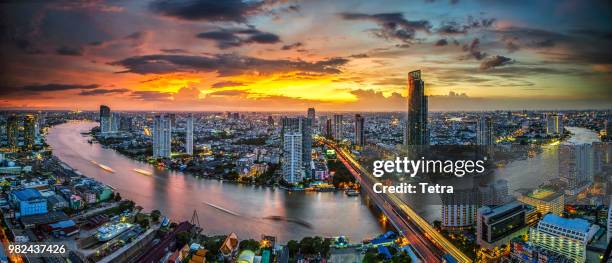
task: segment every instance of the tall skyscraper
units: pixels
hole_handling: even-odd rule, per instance
[[[186,138],[185,145],[185,152],[190,155],[193,155],[193,118],[192,114],[189,114],[186,119],[186,131],[185,140]]]
[[[421,78],[421,70],[409,72],[408,87],[408,110],[405,124],[404,137],[404,145],[427,145],[429,142],[429,134],[427,126],[428,122],[428,98],[425,94],[424,86],[424,82]]]
[[[328,117],[324,115],[318,117],[318,131],[321,135],[326,136],[326,128]]]
[[[24,136],[23,134],[24,142],[24,147],[27,149],[32,149],[35,143],[36,135],[36,117],[33,115],[29,114],[25,116],[24,121]]]
[[[332,129],[333,131],[333,126],[332,119],[326,119],[325,124],[324,130],[323,132],[326,138],[331,139],[333,139],[333,134]]]
[[[589,239],[596,233],[591,233],[591,225],[587,220],[576,218],[572,219],[568,219],[552,214],[548,214],[538,223],[537,227],[531,229],[529,235],[529,240],[538,248],[558,254],[562,255],[576,262],[585,262],[586,258],[586,250]]]
[[[343,115],[338,114],[334,114],[336,115],[333,115],[333,119],[332,136],[334,140],[341,141],[343,138]]]
[[[133,118],[129,116],[123,116],[120,118],[119,129],[119,130],[124,131],[131,131],[133,128]]]
[[[283,150],[282,167],[283,179],[288,183],[292,184],[296,184],[302,181],[304,177],[303,155],[302,142],[303,140],[301,132],[293,131],[287,131],[283,133]]]
[[[100,105],[100,132],[104,134],[111,132],[112,128],[111,111],[109,107],[105,105]]]
[[[592,145],[588,144],[584,144],[582,145],[576,145],[568,146],[564,145],[559,148],[559,175],[561,180],[567,184],[566,191],[566,195],[576,195],[589,186],[593,182],[594,168],[594,153]]]
[[[112,112],[111,117],[111,132],[117,132],[119,131],[121,118],[120,114],[117,112]]]
[[[479,118],[477,122],[476,131],[476,144],[479,145],[492,145],[496,142],[495,141],[493,134],[493,125],[492,118],[483,116],[484,117]]]
[[[478,200],[479,192],[471,189],[459,189],[453,194],[441,196],[442,202],[442,214],[441,227],[448,229],[461,229],[471,227],[476,223],[476,219],[478,206]]]
[[[15,115],[10,115],[7,120],[7,131],[8,147],[13,151],[17,150],[18,146],[19,134],[19,128],[18,117]]]
[[[160,157],[169,158],[171,155],[171,120],[163,115],[156,115],[154,119],[153,140],[153,157]]]
[[[555,113],[551,114],[546,115],[546,131],[547,135],[556,135],[563,134],[564,132],[564,128],[562,119],[562,115]]]
[[[356,114],[355,117],[355,132],[354,139],[355,145],[362,146],[362,148],[365,144],[365,128],[364,123],[365,125],[365,119],[360,114]]]
[[[316,117],[315,108],[308,108],[307,112],[307,116],[310,120],[313,128],[316,127]]]
[[[303,173],[303,177],[310,177],[312,174],[312,125],[309,118],[300,117],[288,118],[286,117],[282,119],[282,132],[283,140],[286,138],[285,135],[288,134],[292,142],[289,144],[283,141],[284,146],[291,147],[285,149],[284,153],[288,153],[287,150],[293,150],[297,149],[290,144],[292,143],[296,143],[297,138],[301,140],[301,146],[300,148],[302,156],[300,160],[302,167]],[[296,137],[294,133],[298,133],[302,136]],[[294,157],[289,160],[296,160]],[[290,154],[288,157],[292,156]]]

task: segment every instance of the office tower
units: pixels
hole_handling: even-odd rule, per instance
[[[114,112],[110,115],[112,116],[111,121],[111,131],[114,132],[118,132],[119,130],[121,118],[120,114],[118,112]]]
[[[548,114],[546,117],[546,134],[549,135],[556,135],[563,134],[564,132],[564,128],[562,119],[562,115],[554,113],[552,114]]]
[[[186,138],[185,145],[185,152],[190,155],[193,155],[193,118],[192,114],[187,115],[186,124],[186,131],[185,140]]]
[[[521,202],[528,205],[535,207],[538,212],[543,215],[550,213],[558,215],[562,215],[564,208],[564,196],[562,192],[556,192],[555,190],[545,187],[540,187],[534,190],[519,190],[517,191],[519,195],[517,199]]]
[[[559,174],[562,181],[566,183],[566,194],[571,195],[576,195],[591,185],[593,179],[594,167],[593,163],[594,159],[594,152],[591,144],[584,144],[583,145],[567,146],[561,146],[559,149]]]
[[[301,146],[302,156],[300,160],[302,166],[303,172],[303,176],[310,178],[312,174],[312,125],[309,118],[300,117],[288,118],[286,117],[282,119],[282,131],[283,141],[285,138],[285,134],[289,134],[294,144],[297,138],[291,134],[296,133],[300,133]],[[287,145],[284,141],[283,145]]]
[[[552,214],[548,214],[539,222],[537,226],[531,229],[529,235],[529,240],[538,248],[564,256],[577,262],[585,262],[586,258],[586,250],[587,244],[594,234],[596,228],[591,228],[591,224],[587,220],[575,218],[573,219],[568,219]]]
[[[100,132],[103,134],[109,133],[112,129],[111,111],[109,107],[105,105],[101,105],[100,108]]]
[[[427,145],[429,142],[429,134],[427,126],[428,120],[428,98],[425,94],[424,89],[424,82],[421,78],[421,70],[409,72],[408,89],[408,110],[405,124],[404,135],[404,145]]]
[[[124,131],[131,131],[133,128],[133,118],[128,116],[122,116],[120,119],[119,130]]]
[[[26,115],[24,119],[24,136],[23,134],[24,141],[24,147],[27,149],[31,150],[33,147],[35,143],[36,133],[36,119],[34,115]]]
[[[16,115],[10,115],[7,120],[7,129],[6,127],[7,133],[8,147],[13,151],[17,150],[18,146],[19,129],[18,118]]]
[[[356,114],[355,117],[355,132],[354,139],[355,145],[362,146],[362,148],[365,144],[365,125],[364,127],[365,119],[360,114]]]
[[[493,125],[492,118],[490,117],[486,117],[482,116],[484,117],[479,118],[477,122],[476,129],[476,144],[479,145],[492,145],[496,142],[495,141],[493,134]]]
[[[320,135],[326,136],[326,133],[325,133],[328,117],[326,116],[319,116],[318,119],[318,127],[317,129]]]
[[[176,115],[175,113],[171,113],[169,114],[168,115],[168,116],[170,120],[171,125],[172,127],[176,127]]]
[[[332,119],[326,119],[324,133],[326,138],[333,139],[333,131],[332,133],[333,128]]]
[[[338,114],[334,114],[336,115],[333,115],[333,119],[332,136],[334,140],[341,141],[343,138],[343,116]]]
[[[292,184],[296,184],[302,181],[304,177],[304,170],[302,148],[303,142],[302,133],[295,131],[288,131],[283,134],[283,159],[282,166],[283,178],[287,183]]]
[[[514,238],[528,233],[529,227],[529,223],[536,220],[531,219],[538,213],[532,207],[516,202],[512,202],[507,204],[499,206],[485,206],[479,209],[477,213],[477,242],[480,246],[488,249],[492,249],[508,243]]]
[[[471,227],[476,223],[476,219],[478,206],[478,192],[471,189],[459,189],[453,194],[443,195],[441,196],[442,202],[442,215],[441,226],[446,229],[462,229]]]
[[[307,112],[307,116],[310,120],[313,128],[313,130],[315,126],[316,128],[316,117],[315,108],[308,108]]]
[[[171,155],[171,120],[163,115],[156,115],[154,119],[153,140],[153,157],[160,157],[169,158]]]

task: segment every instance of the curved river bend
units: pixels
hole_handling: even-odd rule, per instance
[[[147,210],[158,209],[175,221],[189,220],[195,208],[198,213],[200,223],[207,235],[236,232],[240,238],[260,238],[262,234],[275,236],[282,241],[316,235],[329,237],[347,234],[354,242],[374,237],[384,230],[367,205],[359,197],[348,197],[343,193],[288,192],[283,190],[263,187],[237,184],[206,179],[199,179],[184,173],[157,169],[148,164],[132,160],[110,149],[103,148],[100,144],[88,144],[88,137],[81,134],[98,125],[93,122],[71,122],[50,128],[46,141],[53,149],[53,154],[73,168],[88,176],[115,188],[124,198],[132,200]],[[116,173],[110,173],[93,164],[90,160],[111,167]],[[133,171],[136,168],[154,172],[150,177]],[[277,220],[278,216],[286,218],[297,219],[303,222]]]

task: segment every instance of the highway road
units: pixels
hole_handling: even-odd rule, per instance
[[[422,258],[424,262],[445,262],[443,256],[447,254],[451,256],[458,262],[471,262],[473,261],[458,249],[437,231],[425,220],[420,216],[408,205],[394,194],[382,194],[374,193],[372,186],[376,181],[371,173],[365,169],[345,150],[338,147],[332,142],[328,141],[324,141],[324,143],[335,150],[338,158],[348,169],[360,183],[368,196],[373,200],[393,224],[408,240],[415,249],[418,255]]]

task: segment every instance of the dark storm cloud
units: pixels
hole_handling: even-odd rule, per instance
[[[197,38],[212,40],[216,42],[218,47],[222,49],[233,47],[241,46],[245,44],[255,43],[264,44],[272,44],[277,43],[281,41],[279,36],[273,33],[265,32],[259,30],[254,27],[250,27],[246,29],[221,29],[213,31],[203,32],[196,35]]]
[[[130,91],[129,89],[122,88],[118,88],[116,89],[100,89],[86,90],[82,90],[78,95],[87,96],[104,95],[109,94],[124,93]]]
[[[211,87],[211,88],[215,88],[230,87],[243,86],[244,84],[240,82],[228,81],[221,81],[223,82],[218,82],[213,84]]]
[[[487,56],[487,53],[480,51],[480,40],[476,37],[470,44],[466,44],[463,46],[463,50],[467,52],[468,54],[466,58],[473,58],[477,60],[481,60]]]
[[[239,22],[245,22],[248,16],[259,11],[264,2],[245,1],[239,0],[181,0],[177,1],[167,0],[157,0],[150,3],[149,8],[154,12],[166,16],[185,20],[202,21],[216,21]]]
[[[60,91],[69,90],[82,89],[86,90],[93,89],[97,88],[100,85],[93,84],[89,85],[71,84],[46,84],[42,85],[30,85],[21,87],[20,89],[27,91],[37,92]]]
[[[491,57],[481,62],[480,67],[481,70],[486,70],[497,67],[513,64],[514,60],[510,59],[510,58],[499,55],[498,55]]]
[[[461,23],[455,21],[451,21],[443,22],[440,27],[435,30],[438,34],[445,35],[462,35],[466,34],[471,30],[482,29],[491,27],[496,20],[495,18],[483,18],[479,19],[471,16],[467,16],[467,22]]]
[[[403,42],[410,43],[415,37],[417,31],[429,32],[431,28],[430,22],[426,20],[418,20],[412,21],[405,19],[401,13],[381,13],[377,14],[351,13],[339,13],[340,17],[346,20],[367,20],[372,21],[378,24],[380,28],[373,30],[374,35],[380,38],[391,40],[399,40]]]
[[[59,55],[70,56],[82,56],[83,54],[83,49],[80,47],[76,47],[62,46],[56,49],[56,53]]]
[[[282,59],[274,60],[270,60],[232,54],[220,54],[209,56],[197,56],[157,54],[155,55],[135,56],[111,63],[113,65],[121,66],[127,69],[122,72],[128,72],[140,74],[158,74],[176,72],[217,72],[222,76],[238,75],[249,72],[256,72],[262,74],[268,74],[278,72],[286,72],[295,71],[310,72],[332,74],[337,74],[341,72],[340,67],[349,61],[344,58],[332,58],[315,62],[308,62],[300,60],[286,60]]]
[[[37,84],[21,86],[4,87],[0,87],[0,97],[11,97],[15,96],[20,97],[26,95],[36,95],[49,92],[55,92],[73,90],[91,90],[95,89],[100,86],[96,84],[85,85],[79,84],[67,84],[51,83],[49,84]]]
[[[442,39],[438,40],[435,44],[435,46],[444,46],[448,45],[448,41],[445,39]]]
[[[285,45],[283,45],[281,49],[284,50],[290,50],[295,48],[299,48],[303,46],[303,43],[299,42],[294,42],[296,43]]]
[[[571,63],[608,64],[612,64],[612,49],[608,48],[612,45],[612,33],[604,31],[596,31],[588,29],[578,29],[567,32],[558,32],[539,29],[519,27],[511,27],[492,31],[499,35],[502,41],[512,41],[515,45],[519,45],[524,48],[529,48],[541,53],[543,56],[549,56],[554,60]],[[563,52],[548,52],[558,47],[562,48]]]

